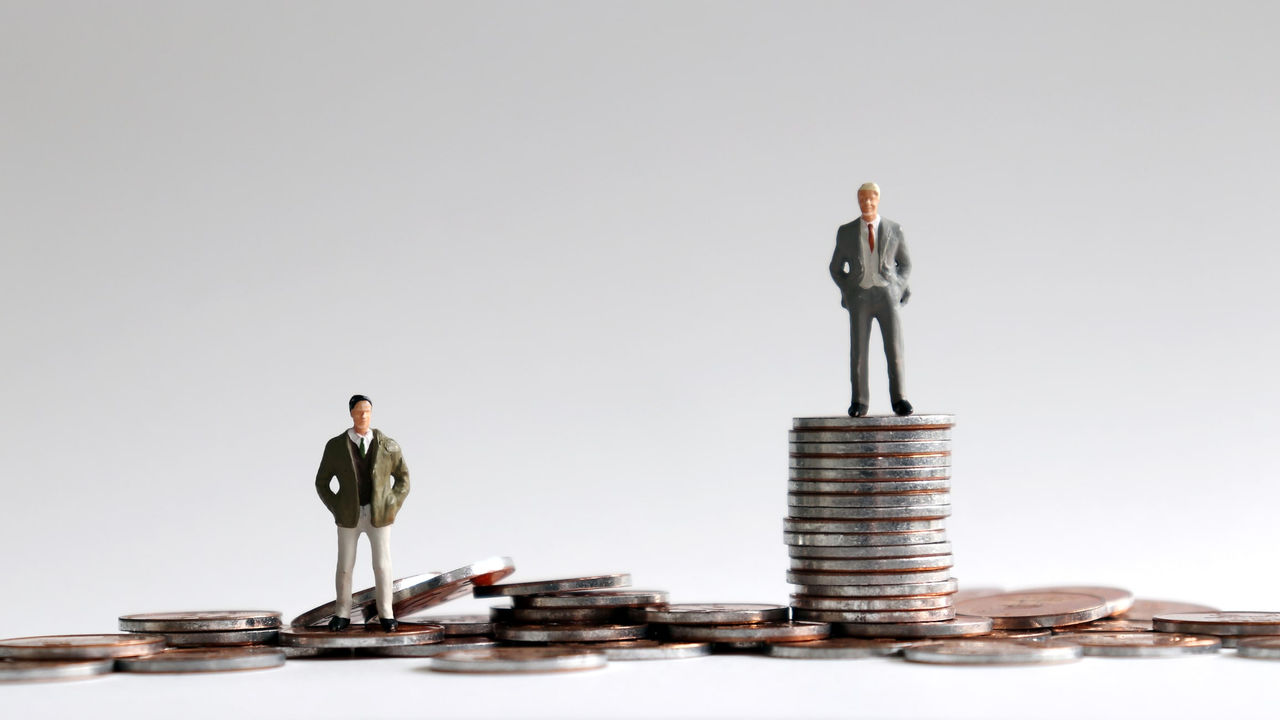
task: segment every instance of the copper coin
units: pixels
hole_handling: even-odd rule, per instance
[[[559,593],[555,594],[522,596],[514,598],[517,605],[535,608],[594,608],[617,607],[643,607],[667,604],[669,595],[664,591],[624,590],[594,590],[588,591]]]
[[[1280,635],[1280,613],[1268,612],[1234,611],[1230,612],[1176,613],[1158,615],[1153,620],[1155,631],[1177,633],[1223,635]]]
[[[752,624],[771,622],[781,622],[789,619],[789,607],[773,605],[737,603],[693,604],[671,604],[665,608],[644,610],[645,620],[652,623],[709,625]]]
[[[495,637],[500,640],[511,642],[556,643],[592,642],[637,639],[647,637],[647,625],[613,625],[591,626],[557,625],[504,625],[495,628]]]
[[[1168,633],[1090,632],[1061,634],[1056,637],[1082,645],[1085,655],[1115,657],[1168,657],[1198,654],[1217,653],[1222,644],[1216,637]]]
[[[668,629],[671,639],[679,641],[726,643],[792,642],[806,640],[816,640],[828,637],[830,633],[830,624],[819,622],[777,622],[773,623],[721,625],[672,625]]]
[[[1097,620],[1107,615],[1107,603],[1100,597],[1077,593],[1056,593],[1015,592],[988,596],[956,602],[957,612],[967,615],[990,617],[995,629],[1054,627],[1077,624]]]
[[[1133,633],[1150,632],[1154,630],[1152,620],[1133,620],[1122,618],[1106,618],[1092,622],[1068,626],[1058,629],[1058,633],[1075,632],[1128,632]]]
[[[999,639],[1032,639],[1053,637],[1053,630],[1046,628],[1031,629],[993,630],[983,635],[982,638]]]
[[[1192,603],[1138,598],[1130,608],[1118,617],[1127,620],[1142,620],[1151,621],[1158,615],[1181,613],[1197,613],[1218,612],[1218,608]]]
[[[1102,598],[1106,604],[1107,616],[1114,616],[1128,611],[1133,605],[1136,599],[1132,592],[1121,588],[1102,586],[1059,586],[1057,587],[1042,587],[1018,591],[1028,593],[1073,593],[1096,596]]]
[[[990,618],[958,615],[955,619],[938,622],[910,623],[837,623],[832,627],[838,634],[854,637],[885,638],[928,638],[976,636],[988,633],[992,630],[992,622]]]
[[[537,594],[561,593],[566,591],[591,589],[623,587],[631,584],[631,575],[624,573],[561,579],[491,585],[474,588],[474,597],[483,598]]]
[[[204,611],[145,613],[119,616],[119,629],[128,632],[165,632],[178,633],[212,631],[229,631],[279,628],[281,624],[281,613],[272,611],[246,610],[230,610],[226,611]]]
[[[959,601],[1000,594],[1006,592],[1005,589],[992,587],[962,587],[957,590],[953,599]]]
[[[117,659],[116,664],[117,669],[124,672],[162,673],[215,672],[266,669],[283,666],[287,660],[285,654],[277,648],[255,647],[238,648],[171,648],[154,655]]]
[[[166,646],[163,636],[142,634],[85,634],[74,635],[26,637],[0,640],[0,657],[28,660],[74,660],[115,658],[139,656],[157,653]]]

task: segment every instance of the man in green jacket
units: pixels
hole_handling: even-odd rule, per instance
[[[377,429],[371,429],[372,402],[366,395],[354,395],[348,400],[353,426],[327,442],[316,478],[316,491],[333,516],[337,525],[338,553],[336,580],[337,610],[329,624],[329,630],[338,631],[349,627],[352,601],[352,573],[359,534],[365,533],[371,546],[376,588],[376,605],[381,628],[391,633],[399,627],[392,610],[392,564],[390,554],[390,528],[410,488],[408,470],[398,443]],[[330,486],[335,477],[339,486],[335,493]]]

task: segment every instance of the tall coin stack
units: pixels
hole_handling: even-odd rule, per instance
[[[795,418],[790,434],[789,513],[784,522],[784,537],[791,558],[787,580],[795,586],[791,601],[794,619],[832,622],[834,631],[865,636],[869,624],[927,623],[953,620],[955,614],[952,598],[958,587],[951,575],[952,553],[943,524],[950,511],[951,441],[952,415]]]

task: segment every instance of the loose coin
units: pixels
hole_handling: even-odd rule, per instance
[[[121,658],[116,661],[116,669],[125,672],[148,673],[191,673],[254,670],[280,667],[286,663],[286,655],[278,648],[255,647],[229,648],[171,648],[154,655],[138,657]]]
[[[503,625],[495,628],[495,637],[500,640],[511,642],[556,643],[593,642],[623,640],[644,638],[647,634],[647,626],[642,624],[627,625],[578,626],[572,625]]]
[[[834,479],[814,480],[794,479],[788,481],[788,492],[797,495],[809,495],[816,494],[824,496],[840,495],[845,496],[858,496],[873,499],[878,496],[898,497],[904,494],[915,493],[948,493],[951,486],[951,480],[946,477],[935,477],[906,480],[876,480]]]
[[[957,581],[952,578],[939,582],[877,585],[854,585],[850,586],[830,585],[798,585],[795,589],[798,595],[813,597],[854,598],[881,598],[927,596],[956,593]]]
[[[837,469],[902,468],[951,467],[951,453],[931,453],[897,457],[809,457],[792,454],[789,459],[789,467],[799,469]]]
[[[796,659],[852,659],[893,655],[912,643],[897,641],[886,641],[882,639],[870,639],[842,637],[800,642],[770,643],[765,650],[765,654],[772,657]]]
[[[947,441],[912,440],[895,442],[828,442],[824,443],[808,442],[791,442],[788,449],[791,454],[799,456],[830,457],[838,456],[859,457],[888,457],[918,455],[928,453],[950,453],[951,443]]]
[[[542,608],[591,608],[614,607],[640,607],[664,604],[668,602],[668,595],[665,591],[617,590],[571,592],[546,595],[534,595],[517,598],[517,602],[527,603],[527,607]]]
[[[946,530],[930,530],[929,531],[899,532],[845,533],[839,532],[784,532],[784,542],[795,547],[867,547],[921,545],[928,545],[946,541]]]
[[[892,572],[880,573],[858,572],[791,571],[786,574],[787,582],[797,585],[828,586],[870,585],[891,584],[919,584],[945,581],[950,579],[950,569],[912,572]]]
[[[956,602],[956,608],[959,613],[993,618],[993,627],[1000,629],[1009,629],[1065,626],[1088,622],[1105,617],[1107,613],[1106,603],[1101,597],[1077,593],[1047,592],[1015,592],[987,596]]]
[[[1239,657],[1259,659],[1280,659],[1280,637],[1253,637],[1249,638],[1239,638],[1236,644],[1237,653]]]
[[[362,655],[385,657],[432,657],[449,651],[484,649],[498,647],[498,642],[486,636],[460,636],[446,637],[442,642],[429,644],[363,648],[358,651]]]
[[[928,520],[884,521],[854,521],[808,520],[786,518],[784,522],[784,531],[789,532],[833,534],[834,533],[889,533],[935,531],[945,529],[945,520],[940,519]]]
[[[952,468],[948,466],[931,466],[927,467],[899,468],[806,468],[790,467],[788,473],[790,481],[816,481],[858,483],[880,482],[885,483],[904,484],[904,490],[887,490],[883,492],[897,492],[928,489],[919,485],[912,487],[912,483],[926,483],[926,481],[944,481],[948,486]]]
[[[1268,612],[1235,611],[1231,612],[1175,613],[1157,615],[1153,620],[1155,631],[1162,632],[1220,635],[1280,635],[1280,613]]]
[[[146,634],[86,634],[79,635],[43,636],[16,638],[0,640],[0,657],[28,660],[74,660],[116,658],[147,655],[157,653],[166,646],[163,636]]]
[[[493,622],[488,615],[424,615],[421,614],[400,618],[401,623],[428,624],[435,624],[444,628],[445,637],[462,636],[487,635],[492,633],[493,627]]]
[[[511,613],[511,622],[517,624],[608,624],[625,622],[630,619],[629,608],[530,608],[514,607]]]
[[[788,555],[793,558],[869,559],[904,558],[937,555],[947,555],[951,553],[951,545],[947,542],[929,543],[928,544],[895,546],[837,546],[831,547],[799,545],[788,546]]]
[[[950,503],[950,492],[924,492],[889,494],[805,493],[792,492],[788,494],[789,505],[796,507],[857,507],[862,508],[891,507],[895,508],[946,505]]]
[[[631,575],[624,573],[561,579],[491,585],[475,588],[475,597],[483,598],[537,594],[559,593],[576,590],[623,587],[631,584]]]
[[[934,609],[894,611],[851,611],[795,609],[792,615],[798,620],[841,623],[920,623],[952,620],[956,614],[953,607]]]
[[[568,648],[597,649],[603,652],[609,661],[670,660],[705,656],[712,653],[711,643],[701,642],[667,642],[643,640],[612,641],[587,644],[569,644],[559,646]]]
[[[546,647],[498,647],[489,649],[459,650],[441,654],[431,658],[429,668],[436,671],[449,672],[497,673],[551,672],[595,669],[603,667],[607,664],[605,653]]]
[[[1082,657],[1083,651],[1080,645],[1056,639],[1036,640],[1003,639],[999,640],[969,639],[915,645],[902,650],[904,659],[913,662],[944,664],[1032,664],[1066,662],[1077,660]]]
[[[840,598],[791,595],[793,609],[801,610],[842,611],[879,611],[932,610],[952,607],[951,595],[940,594],[911,597],[859,598]]]
[[[81,679],[98,676],[112,672],[114,667],[114,659],[100,659],[65,661],[18,660],[6,659],[0,660],[0,683],[9,682],[25,682]]]
[[[279,628],[281,624],[281,614],[273,611],[236,611],[204,611],[147,613],[127,615],[119,617],[119,630],[130,632],[186,633],[208,631],[230,631]]]
[[[1074,593],[1097,596],[1101,598],[1106,602],[1107,617],[1124,613],[1132,607],[1135,601],[1135,597],[1133,593],[1125,589],[1101,586],[1059,586],[1057,587],[1043,587],[1024,590],[1019,592],[1038,593]]]
[[[950,569],[953,564],[953,556],[949,554],[902,558],[838,559],[823,559],[791,558],[790,569],[804,571],[844,571],[869,572],[916,571]]]
[[[920,415],[907,416],[889,416],[885,415],[856,417],[834,416],[810,417],[793,417],[793,428],[797,430],[804,428],[821,428],[827,431],[844,431],[855,432],[881,428],[901,430],[906,428],[921,429],[949,429],[954,426],[954,414],[942,414]]]
[[[1170,657],[1218,652],[1222,643],[1215,637],[1166,633],[1099,632],[1061,634],[1056,637],[1081,645],[1085,655],[1112,657]]]
[[[1175,601],[1144,599],[1139,598],[1135,600],[1134,604],[1119,617],[1126,620],[1141,620],[1152,621],[1156,615],[1182,613],[1197,613],[1218,612],[1218,608],[1192,603]]]
[[[991,639],[1039,639],[1053,637],[1053,630],[1046,628],[1028,629],[992,630],[981,637]]]
[[[849,519],[892,520],[923,519],[936,519],[948,517],[951,513],[950,505],[931,506],[887,507],[864,508],[860,507],[814,507],[793,505],[788,508],[789,517],[808,519]]]
[[[734,603],[695,604],[671,604],[665,608],[646,609],[643,614],[647,622],[669,624],[719,625],[754,624],[785,621],[789,619],[789,607],[783,606],[760,604]]]
[[[279,628],[258,629],[229,631],[181,632],[156,632],[165,638],[167,647],[211,647],[253,645],[275,645],[278,639]]]
[[[724,643],[790,642],[823,639],[830,635],[830,624],[819,622],[772,622],[774,623],[719,625],[672,625],[668,629],[671,638],[680,641],[690,641]]]
[[[948,441],[952,439],[951,429],[925,430],[896,430],[874,429],[862,431],[840,431],[828,432],[821,429],[798,429],[789,431],[788,440],[792,443],[837,443],[882,442],[939,441]]]
[[[1154,628],[1151,620],[1131,620],[1123,618],[1107,618],[1077,625],[1066,626],[1057,630],[1059,633],[1084,632],[1124,632],[1133,633],[1152,632]]]
[[[283,645],[297,647],[308,647],[330,649],[346,649],[425,644],[440,642],[444,637],[444,628],[440,626],[417,625],[412,629],[402,628],[394,632],[368,629],[362,625],[358,626],[353,625],[342,631],[331,631],[319,629],[295,628],[281,629],[279,641]]]
[[[844,623],[833,625],[834,629],[843,635],[855,637],[884,638],[921,638],[960,637],[982,635],[992,631],[992,623],[990,618],[958,615],[955,619],[946,621],[925,623],[889,623],[867,624]]]

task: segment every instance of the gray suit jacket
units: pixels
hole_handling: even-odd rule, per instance
[[[881,273],[888,282],[891,295],[901,304],[905,304],[910,296],[908,282],[911,266],[903,232],[899,224],[881,217],[879,235],[876,239],[875,250],[879,260]],[[842,305],[849,308],[849,301],[858,291],[863,272],[860,233],[862,222],[861,217],[838,228],[835,250],[829,268],[832,278],[842,291]],[[845,271],[846,262],[849,269]]]

